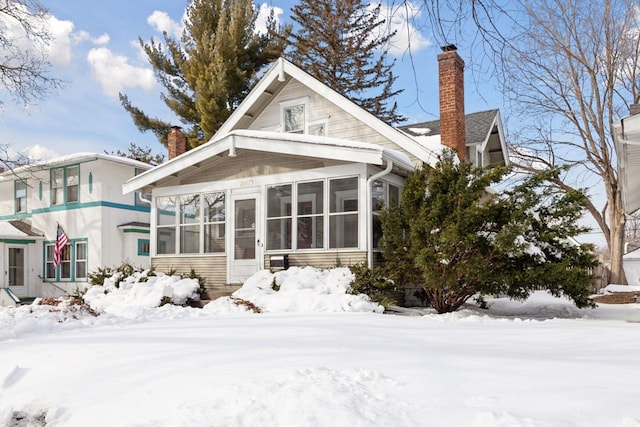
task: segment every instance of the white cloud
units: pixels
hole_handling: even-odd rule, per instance
[[[105,47],[91,49],[87,55],[87,59],[93,70],[94,77],[101,86],[104,93],[112,97],[117,98],[119,92],[122,92],[125,87],[139,87],[145,90],[150,90],[155,86],[156,82],[152,69],[134,66],[128,63],[128,58],[120,55],[116,55],[109,49]]]
[[[29,22],[36,33],[50,34],[50,39],[29,38],[20,23],[4,14],[0,14],[0,27],[5,38],[13,43],[13,47],[18,49],[22,52],[27,52],[31,55],[44,55],[51,63],[59,65],[68,65],[71,61],[72,56],[71,51],[73,29],[74,25],[72,21],[60,20],[52,15],[34,16],[22,5],[13,4],[21,18]],[[0,48],[0,54],[4,53]]]
[[[97,45],[101,45],[103,46],[108,44],[110,40],[110,36],[109,35],[105,33],[98,37],[92,39],[92,42]]]
[[[165,12],[156,10],[147,18],[147,22],[158,32],[166,32],[169,36],[178,37],[178,38],[182,35],[183,27],[181,23],[175,21]]]
[[[59,157],[59,154],[55,151],[47,147],[37,144],[26,148],[22,154],[26,155],[31,161],[44,161]]]
[[[275,19],[278,24],[281,20],[280,18],[284,11],[278,7],[272,6],[266,3],[262,3],[259,10],[255,25],[255,32],[262,34],[267,34],[267,20],[270,16],[271,10],[273,10]]]
[[[409,49],[414,53],[430,46],[432,42],[422,34],[412,23],[420,17],[421,11],[421,7],[410,2],[404,2],[399,6],[393,9],[383,5],[381,8],[380,16],[386,18],[387,30],[390,32],[396,31],[395,35],[390,41],[389,54],[393,56],[399,56],[406,53]],[[370,5],[371,8],[378,6]]]

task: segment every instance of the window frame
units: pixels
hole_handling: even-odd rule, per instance
[[[63,206],[80,203],[81,179],[81,171],[80,164],[75,164],[71,165],[66,165],[50,169],[50,206]],[[74,186],[76,189],[76,200],[70,200],[70,191]],[[61,172],[61,186],[56,185],[56,177],[54,176]],[[77,182],[74,184],[70,184],[69,181],[73,176],[77,176]],[[77,169],[77,175],[72,174],[68,171]],[[58,191],[60,191],[60,196],[62,200],[58,201]]]
[[[26,213],[28,210],[28,198],[27,200],[28,192],[28,187],[26,179],[20,179],[14,181],[14,205],[15,213]],[[20,198],[17,191],[24,190],[24,195]],[[19,189],[18,186],[24,186],[24,189]]]
[[[45,241],[43,255],[44,260],[43,267],[43,273],[44,281],[49,282],[84,282],[88,281],[89,271],[89,250],[87,238],[70,239],[63,250],[62,257],[62,262],[57,267],[53,268],[53,260],[55,249],[55,241]],[[78,258],[78,246],[85,245],[85,258]],[[78,276],[78,263],[85,263],[84,276]],[[68,264],[69,273],[69,277],[63,277],[63,264]],[[49,275],[51,271],[54,275]]]
[[[309,97],[301,97],[303,98],[298,98],[280,102],[279,104],[280,112],[280,118],[281,130],[283,133],[302,134],[307,134],[307,127],[309,122],[308,117],[308,107]],[[286,130],[286,110],[294,108],[301,106],[303,109],[302,116],[302,125],[300,129],[292,130]]]

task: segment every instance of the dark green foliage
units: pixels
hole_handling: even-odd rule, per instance
[[[302,0],[292,8],[292,18],[297,24],[294,31],[293,27],[286,29],[285,34],[290,44],[287,55],[292,62],[326,85],[388,123],[402,122],[405,118],[398,114],[396,104],[388,105],[394,96],[402,91],[391,88],[396,80],[392,72],[393,62],[387,63],[387,53],[389,40],[395,33],[383,35],[385,28],[385,20],[380,18],[380,5],[373,9],[369,9],[369,4],[360,0]]]
[[[355,279],[350,285],[352,294],[365,294],[373,301],[385,306],[397,304],[403,299],[403,290],[401,286],[397,286],[396,283],[383,275],[383,270],[379,268],[371,270],[364,263],[349,266],[351,272],[355,275]]]
[[[191,148],[208,141],[215,132],[246,96],[256,81],[256,75],[264,66],[280,56],[285,44],[276,36],[279,32],[272,14],[268,34],[255,33],[255,22],[258,12],[251,0],[192,0],[188,6],[184,33],[179,41],[164,33],[164,44],[152,40],[147,44],[140,39],[140,43],[154,69],[156,77],[167,91],[160,96],[170,110],[179,118]],[[150,117],[132,104],[126,94],[120,94],[121,103],[141,132],[152,131],[163,145],[167,146],[167,136],[171,126],[177,124]]]
[[[589,286],[592,281],[589,271],[597,263],[589,248],[577,244],[572,238],[585,230],[576,223],[582,212],[585,197],[578,191],[557,196],[539,185],[550,176],[540,175],[529,178],[500,195],[492,195],[485,192],[489,185],[500,182],[507,172],[507,168],[479,169],[467,163],[456,163],[452,155],[446,154],[434,169],[417,170],[407,179],[402,197],[402,210],[398,213],[389,211],[382,217],[384,234],[382,246],[385,259],[401,283],[422,285],[431,305],[439,312],[454,311],[474,295],[503,294],[515,299],[526,299],[534,289],[547,289],[551,294],[568,296],[579,307],[590,306]],[[403,227],[405,232],[404,239],[400,238]]]

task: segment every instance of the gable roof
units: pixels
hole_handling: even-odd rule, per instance
[[[273,98],[291,79],[296,80],[334,104],[346,112],[364,122],[373,129],[422,161],[432,166],[436,164],[444,146],[439,147],[439,150],[424,146],[400,130],[389,125],[374,115],[368,112],[347,98],[327,86],[285,59],[279,58],[270,68],[254,88],[211,139],[213,141],[235,129],[248,127],[250,122]]]
[[[466,139],[466,145],[481,143],[485,141],[488,137],[499,113],[498,109],[493,109],[465,115]],[[401,126],[400,129],[413,136],[429,136],[440,135],[440,119],[431,121]]]
[[[499,134],[499,139],[503,157],[505,164],[508,163],[507,148],[505,143],[499,109],[493,109],[467,114],[465,116],[466,141],[465,146],[480,145],[484,148],[492,134],[496,132]],[[404,125],[398,128],[419,140],[424,139],[438,140],[441,133],[440,126],[440,119],[431,121],[408,125]]]

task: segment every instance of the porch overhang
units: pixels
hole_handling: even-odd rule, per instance
[[[223,136],[211,141],[129,180],[123,186],[123,195],[136,191],[147,190],[156,186],[165,178],[171,176],[175,177],[184,171],[214,157],[226,154],[231,157],[238,156],[238,150],[248,150],[285,155],[359,163],[382,166],[389,162],[393,163],[395,167],[408,172],[414,169],[410,159],[403,153],[376,145],[349,140],[321,136],[292,134],[280,132],[247,130],[234,130]]]

